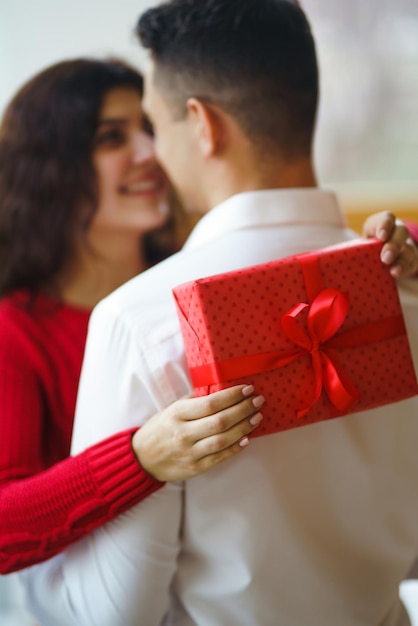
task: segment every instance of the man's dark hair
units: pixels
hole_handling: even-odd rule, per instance
[[[186,114],[186,102],[189,97],[196,97],[219,106],[233,116],[255,145],[281,152],[288,158],[310,155],[315,122],[318,96],[318,74],[314,42],[307,18],[297,2],[290,0],[184,0],[171,0],[148,10],[141,16],[137,25],[137,34],[144,47],[150,50],[156,68],[155,81],[173,107],[173,115],[179,119]]]

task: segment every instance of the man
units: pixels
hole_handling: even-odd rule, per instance
[[[418,401],[414,400],[253,440],[241,455],[185,483],[171,482],[144,502],[49,563],[24,574],[30,604],[43,626],[62,624],[113,626],[176,624],[183,626],[343,626],[400,625],[405,616],[398,601],[398,586],[415,558],[418,545],[418,454]],[[155,127],[157,154],[186,203],[204,215],[182,252],[125,285],[99,305],[93,315],[84,363],[75,427],[74,452],[140,417],[141,421],[191,390],[171,288],[192,278],[223,272],[351,239],[333,193],[318,190],[311,154],[317,104],[318,79],[314,44],[307,20],[297,3],[286,0],[173,0],[143,14],[137,30],[143,44],[151,51],[152,62],[146,78],[145,107]],[[404,293],[404,311],[415,362],[418,369],[418,299],[412,294]],[[145,452],[147,424],[143,426]]]

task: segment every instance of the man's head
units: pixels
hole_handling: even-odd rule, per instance
[[[173,127],[194,114],[196,123],[205,123],[205,112],[218,114],[233,122],[261,163],[269,159],[293,162],[302,159],[310,159],[316,114],[318,91],[318,76],[314,43],[306,17],[297,2],[290,0],[172,0],[144,12],[138,23],[137,32],[142,44],[150,50],[153,64],[152,76],[148,78],[149,91],[156,91],[163,102],[166,119],[159,128],[159,112],[154,110],[155,100],[149,97],[147,107],[157,126],[157,140],[165,144],[165,135],[170,120]],[[184,171],[186,163],[186,146],[182,146],[182,129],[178,126],[178,134],[171,137],[171,148],[177,151],[170,154],[164,150],[161,158],[172,163],[164,163],[176,182],[177,171],[171,172],[174,158],[178,159],[180,169]]]

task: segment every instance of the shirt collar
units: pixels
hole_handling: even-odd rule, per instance
[[[233,196],[215,207],[202,217],[190,235],[184,247],[188,249],[200,246],[212,239],[234,230],[270,225],[313,224],[317,225],[326,224],[344,228],[346,223],[334,192],[321,190],[317,188],[306,189],[278,189],[260,190],[240,193]]]

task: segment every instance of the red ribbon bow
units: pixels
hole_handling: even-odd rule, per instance
[[[297,417],[301,417],[309,411],[319,399],[323,388],[324,388],[332,404],[340,411],[347,411],[354,402],[359,399],[359,393],[351,381],[340,366],[336,350],[327,347],[326,342],[338,332],[347,316],[349,305],[348,297],[343,293],[335,289],[323,289],[314,299],[311,305],[300,303],[291,308],[281,319],[281,326],[283,331],[289,339],[302,348],[299,354],[310,353],[311,357],[315,383],[314,396],[309,404],[297,412]],[[297,319],[301,312],[308,309],[307,324],[307,332],[298,324]]]

